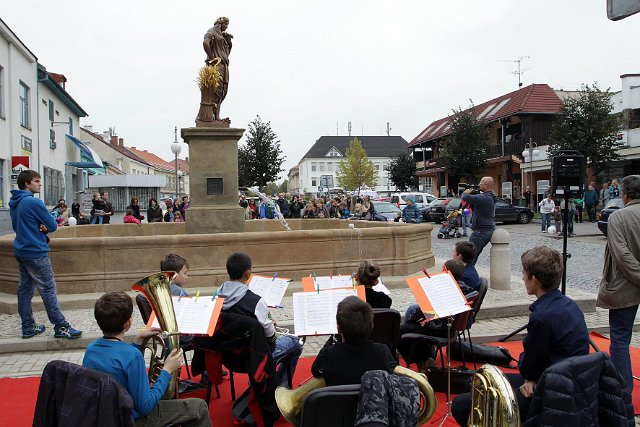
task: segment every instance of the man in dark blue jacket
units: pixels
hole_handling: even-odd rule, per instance
[[[473,210],[471,221],[472,234],[468,240],[475,244],[476,250],[475,256],[471,263],[475,265],[480,254],[486,245],[490,242],[495,226],[495,205],[496,197],[493,188],[494,182],[493,177],[482,177],[479,184],[480,194],[471,195],[472,189],[470,188],[464,191],[462,195],[462,199],[471,205]]]
[[[45,326],[36,324],[33,318],[31,300],[37,287],[43,301],[49,320],[54,326],[54,337],[73,339],[78,338],[82,332],[71,327],[65,318],[59,306],[54,275],[48,255],[49,250],[47,233],[56,231],[58,224],[40,199],[34,197],[34,193],[39,193],[42,185],[40,174],[33,170],[24,170],[17,177],[18,190],[11,190],[12,196],[9,203],[12,226],[16,234],[13,242],[14,254],[18,263],[20,278],[17,291],[18,303],[18,309],[22,323],[22,338],[30,338],[45,331]]]
[[[528,295],[534,295],[538,298],[530,307],[531,314],[527,326],[527,334],[523,342],[523,350],[518,361],[519,374],[507,374],[506,376],[514,390],[518,403],[521,421],[526,421],[528,409],[538,381],[547,368],[569,357],[585,355],[589,353],[589,337],[583,313],[575,302],[561,293],[558,289],[562,276],[562,258],[559,252],[550,248],[542,246],[530,249],[521,255],[523,279]],[[471,392],[457,395],[453,402],[452,412],[459,425],[466,425],[471,405]]]

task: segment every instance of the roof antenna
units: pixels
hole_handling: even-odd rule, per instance
[[[387,136],[390,136],[390,132],[392,129],[391,127],[390,129],[390,124],[391,123],[387,122],[387,128],[386,130]]]
[[[530,68],[521,69],[521,63],[523,59],[530,59],[530,56],[521,56],[516,60],[512,60],[511,62],[517,63],[517,71],[510,72],[513,74],[518,76],[518,88],[520,88],[524,85],[521,81],[521,76]]]
[[[351,136],[352,126],[352,122],[348,122],[348,135]]]

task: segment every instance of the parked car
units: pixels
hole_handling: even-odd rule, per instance
[[[391,196],[391,202],[396,204],[398,208],[403,209],[406,205],[406,198],[409,196],[413,196],[415,200],[417,207],[420,208],[426,206],[437,198],[429,193],[413,192],[403,192],[401,193],[396,193]]]
[[[505,223],[516,223],[525,224],[529,223],[534,216],[534,211],[529,208],[513,205],[508,200],[502,199],[497,199],[495,203],[495,221]],[[448,202],[444,206],[444,213],[440,220],[444,220],[452,210],[456,210],[460,208],[461,198],[457,197],[450,197]]]
[[[422,215],[423,221],[429,221],[428,215],[432,207],[438,200],[437,198],[434,198],[431,202],[418,208]]]
[[[624,203],[621,198],[613,198],[615,199],[610,199],[604,207],[600,212],[598,216],[598,227],[601,232],[607,237],[608,223],[608,217],[614,212],[624,207]]]
[[[443,197],[435,200],[432,204],[427,216],[430,221],[439,222],[444,221],[449,212],[453,210],[459,209],[461,202],[461,198],[457,197]]]
[[[381,201],[377,201],[374,205],[375,210],[376,214],[379,214],[388,219],[386,220],[393,221],[397,217],[397,213],[402,211],[395,204],[388,202]]]

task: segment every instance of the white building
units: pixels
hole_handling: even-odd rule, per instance
[[[79,132],[79,118],[88,115],[65,89],[66,79],[63,75],[48,72],[44,66],[37,63],[37,58],[20,40],[0,18],[0,232],[9,231],[10,227],[7,203],[11,189],[17,188],[16,181],[17,174],[24,168],[36,169],[42,176],[43,188],[39,196],[49,206],[54,206],[59,198],[72,199],[75,193],[84,190],[87,173],[101,173],[102,164],[98,155],[75,137]]]
[[[336,176],[339,169],[338,164],[346,154],[347,149],[355,136],[321,136],[303,157],[298,164],[298,184],[300,193],[316,193],[323,192],[327,189],[339,186]],[[391,160],[391,157],[407,149],[407,141],[399,136],[357,136],[369,158],[373,162],[377,177],[377,185],[374,189],[380,194],[389,194],[396,191],[396,187],[389,181],[387,169]]]
[[[625,74],[620,76],[622,85],[621,91],[614,94],[612,98],[612,102],[614,107],[613,114],[622,114],[622,128],[618,135],[618,139],[622,146],[618,153],[623,158],[619,161],[613,162],[610,171],[610,177],[622,177],[631,174],[637,174],[640,169],[640,74]]]

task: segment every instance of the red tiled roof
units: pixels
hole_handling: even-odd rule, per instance
[[[489,122],[497,121],[498,119],[522,113],[531,113],[554,114],[558,112],[562,103],[560,99],[553,90],[546,84],[533,84],[531,85],[475,106],[471,110],[474,115]],[[454,116],[450,116],[434,121],[428,126],[409,143],[409,146],[443,137],[449,134],[451,129],[450,124]]]
[[[186,174],[189,174],[189,161],[187,160],[178,158],[178,170]],[[172,162],[168,162],[171,163],[173,165],[175,162],[176,161]]]
[[[129,150],[143,159],[148,163],[157,168],[162,169],[166,171],[175,171],[174,165],[167,162],[158,156],[145,150],[140,150],[135,147],[128,147],[128,151]]]

